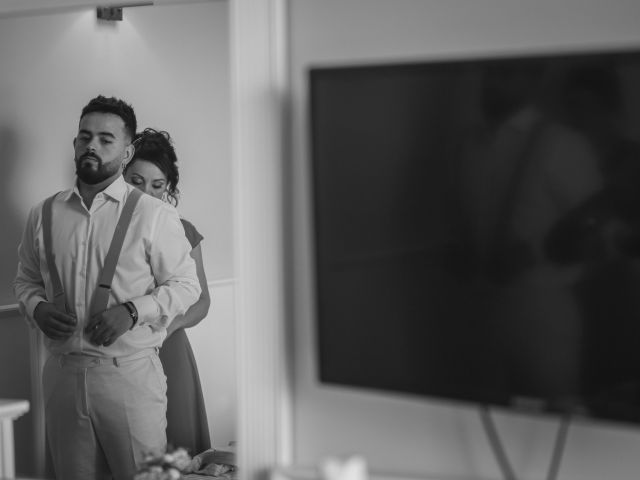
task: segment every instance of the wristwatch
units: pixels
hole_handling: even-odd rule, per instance
[[[132,301],[128,301],[123,304],[128,311],[130,316],[132,320],[132,325],[129,330],[131,330],[134,328],[137,323],[138,319],[138,314],[137,310],[135,306]]]

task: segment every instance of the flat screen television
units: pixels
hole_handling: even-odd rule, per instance
[[[569,413],[595,419],[640,422],[640,88],[640,53],[627,51],[509,57],[463,58],[377,65],[319,66],[309,69],[311,162],[317,341],[319,379],[323,383],[553,414]]]

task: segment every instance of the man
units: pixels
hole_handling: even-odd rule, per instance
[[[60,480],[101,479],[131,480],[145,453],[166,448],[166,382],[157,351],[166,335],[166,326],[177,315],[184,313],[198,298],[200,291],[195,265],[176,210],[171,206],[149,195],[141,195],[133,212],[111,282],[100,276],[108,263],[106,257],[119,219],[134,188],[123,181],[122,170],[135,151],[131,142],[137,129],[133,107],[118,99],[99,96],[90,101],[82,111],[74,144],[77,181],[73,188],[56,194],[50,208],[50,228],[43,224],[43,203],[31,209],[19,249],[19,263],[14,289],[22,311],[30,324],[43,332],[50,355],[43,370],[46,427],[56,476]],[[108,293],[101,307],[99,297],[103,292]],[[53,259],[48,264],[46,241]],[[56,274],[61,280],[56,287]]]
[[[505,391],[517,392],[519,398],[539,398],[552,399],[546,407],[560,410],[580,408],[577,397],[580,391],[580,338],[583,318],[572,289],[581,276],[581,269],[558,266],[549,261],[544,251],[544,240],[552,227],[563,215],[599,189],[602,181],[596,153],[581,132],[560,123],[543,109],[545,64],[534,59],[517,62],[499,60],[488,66],[483,77],[482,100],[485,128],[467,143],[462,171],[465,176],[463,201],[467,209],[470,227],[468,237],[474,242],[477,270],[474,287],[485,317],[497,357],[496,364],[501,366],[495,381],[504,384]]]

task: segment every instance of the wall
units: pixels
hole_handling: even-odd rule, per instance
[[[390,62],[515,53],[576,51],[640,47],[640,31],[635,20],[640,14],[640,4],[632,0],[616,0],[604,4],[596,0],[538,0],[520,3],[509,0],[449,0],[445,1],[426,0],[297,0],[290,2],[290,44],[292,83],[292,158],[289,166],[291,237],[295,249],[290,257],[292,321],[295,349],[294,464],[313,466],[329,455],[365,454],[371,470],[424,478],[497,478],[501,477],[475,409],[415,398],[371,393],[321,385],[316,380],[310,228],[308,137],[306,71],[309,66]],[[571,427],[559,478],[567,480],[635,479],[640,463],[640,430],[611,425],[576,422]],[[498,429],[518,478],[531,479],[545,478],[557,425],[555,419],[497,412],[495,416]]]
[[[122,97],[134,106],[140,127],[151,126],[168,130],[173,136],[180,163],[182,197],[178,210],[204,234],[203,257],[213,302],[208,317],[189,334],[200,371],[212,438],[219,448],[235,438],[235,329],[233,301],[234,277],[231,210],[230,105],[228,6],[227,1],[186,2],[182,5],[124,8],[124,21],[115,23],[97,22],[94,9],[47,9],[46,14],[13,14],[18,5],[0,5],[0,161],[0,223],[4,231],[0,238],[0,307],[15,303],[10,285],[15,273],[17,244],[29,207],[50,193],[69,187],[74,179],[71,142],[76,132],[79,113],[89,99],[100,93]],[[13,309],[0,311],[0,397],[27,398],[32,394],[28,377],[32,357],[29,352],[27,327]],[[17,473],[33,476],[34,411],[16,421]],[[47,1],[46,6],[69,5],[75,2]],[[40,8],[35,0],[28,4]]]

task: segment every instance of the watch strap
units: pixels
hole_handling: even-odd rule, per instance
[[[132,320],[132,325],[130,328],[130,330],[134,328],[136,325],[138,321],[138,314],[137,310],[135,306],[132,301],[128,301],[123,304],[128,311],[130,316]]]

